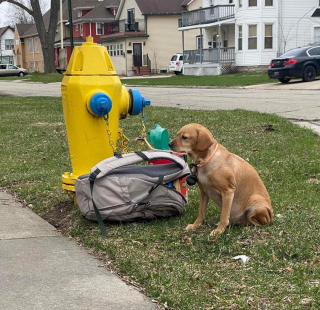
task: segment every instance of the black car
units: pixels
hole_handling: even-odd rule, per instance
[[[302,78],[304,82],[309,82],[314,80],[316,76],[320,75],[320,45],[314,46],[309,46],[296,48],[289,51],[283,54],[278,58],[271,61],[268,68],[268,72],[269,78],[277,79],[283,83],[287,83],[293,78]]]

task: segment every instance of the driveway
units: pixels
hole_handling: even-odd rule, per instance
[[[150,87],[136,86],[132,87],[140,90],[143,96],[150,99],[153,106],[162,106],[189,109],[214,110],[227,110],[242,109],[268,113],[273,113],[286,118],[300,125],[311,128],[320,133],[320,80],[308,83],[298,82],[290,82],[289,84],[273,83],[237,88],[220,88],[166,87]],[[60,83],[53,83],[49,84],[0,81],[0,95],[19,96],[55,96],[60,97]]]

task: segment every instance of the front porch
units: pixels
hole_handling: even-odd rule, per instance
[[[219,5],[187,12],[183,12],[182,17],[182,25],[179,29],[182,33],[184,61],[184,75],[217,75],[230,73],[235,71],[235,64],[236,60],[235,49],[235,22],[234,5]],[[197,50],[185,50],[184,45],[184,32],[199,28],[199,36],[197,36]]]
[[[198,76],[203,75],[218,75],[232,73],[236,70],[235,61],[235,47],[228,47],[226,48],[216,48],[193,50],[186,50],[183,52],[184,62],[184,75],[194,75]]]

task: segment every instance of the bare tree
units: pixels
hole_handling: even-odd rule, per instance
[[[54,44],[55,38],[58,19],[59,1],[55,0],[51,0],[51,10],[46,14],[50,14],[50,19],[49,24],[47,28],[46,27],[41,10],[40,0],[30,0],[30,7],[20,0],[0,0],[0,4],[4,2],[10,3],[22,9],[32,16],[35,22],[39,38],[41,43],[44,60],[44,73],[51,73],[56,72],[54,58]]]
[[[34,20],[32,16],[26,11],[20,7],[15,5],[10,5],[10,9],[8,13],[8,17],[10,18],[11,24],[14,27],[15,24],[30,24],[34,23]],[[18,2],[20,2],[29,8],[31,8],[30,1],[21,0]]]

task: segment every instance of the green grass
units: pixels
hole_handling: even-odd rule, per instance
[[[68,148],[60,98],[19,98],[5,97],[0,99],[0,169],[1,173],[0,184],[16,194],[37,212],[52,222],[66,223],[64,229],[69,235],[89,248],[105,261],[107,267],[111,266],[125,277],[126,281],[139,283],[151,298],[174,309],[319,309],[320,255],[320,204],[319,200],[320,182],[320,137],[308,129],[301,128],[280,117],[241,110],[229,111],[195,111],[167,108],[147,107],[146,112],[148,129],[157,123],[168,129],[172,138],[182,125],[191,122],[198,122],[208,127],[219,142],[251,163],[256,169],[265,183],[272,200],[275,216],[271,225],[263,227],[246,227],[231,226],[216,241],[208,237],[219,219],[219,213],[213,203],[209,203],[206,220],[203,226],[194,232],[187,232],[183,229],[196,218],[199,195],[197,187],[189,187],[189,202],[182,216],[148,222],[140,222],[125,224],[107,224],[108,239],[101,238],[97,224],[84,220],[77,207],[72,205],[72,198],[62,191],[60,177],[63,172],[70,171]],[[121,121],[121,126],[130,139],[140,135],[140,118],[136,116]],[[238,254],[246,255],[251,259],[245,264],[231,259]]]
[[[197,87],[201,86],[214,87],[237,87],[253,85],[257,84],[266,83],[277,82],[277,80],[270,80],[266,72],[262,73],[250,73],[232,74],[216,76],[187,76],[181,75],[173,76],[165,78],[147,78],[123,79],[122,82],[123,84],[136,85],[150,85],[183,86],[190,86]]]
[[[264,83],[277,82],[277,80],[269,80],[267,73],[247,73],[245,74],[234,74],[215,76],[182,76],[184,75],[173,76],[169,75],[162,78],[141,78],[123,79],[121,80],[123,84],[138,85],[148,85],[152,86],[156,85],[179,86],[191,86],[198,87],[202,86],[213,87],[239,87]],[[54,73],[50,74],[38,73],[31,73],[23,77],[0,77],[0,81],[5,80],[22,80],[26,82],[38,82],[45,83],[62,82],[63,74]]]
[[[63,74],[56,73],[52,73],[48,74],[33,72],[35,73],[30,73],[27,75],[23,77],[14,76],[4,77],[0,77],[0,81],[5,80],[22,80],[25,82],[33,82],[48,83],[61,82],[63,78]]]

